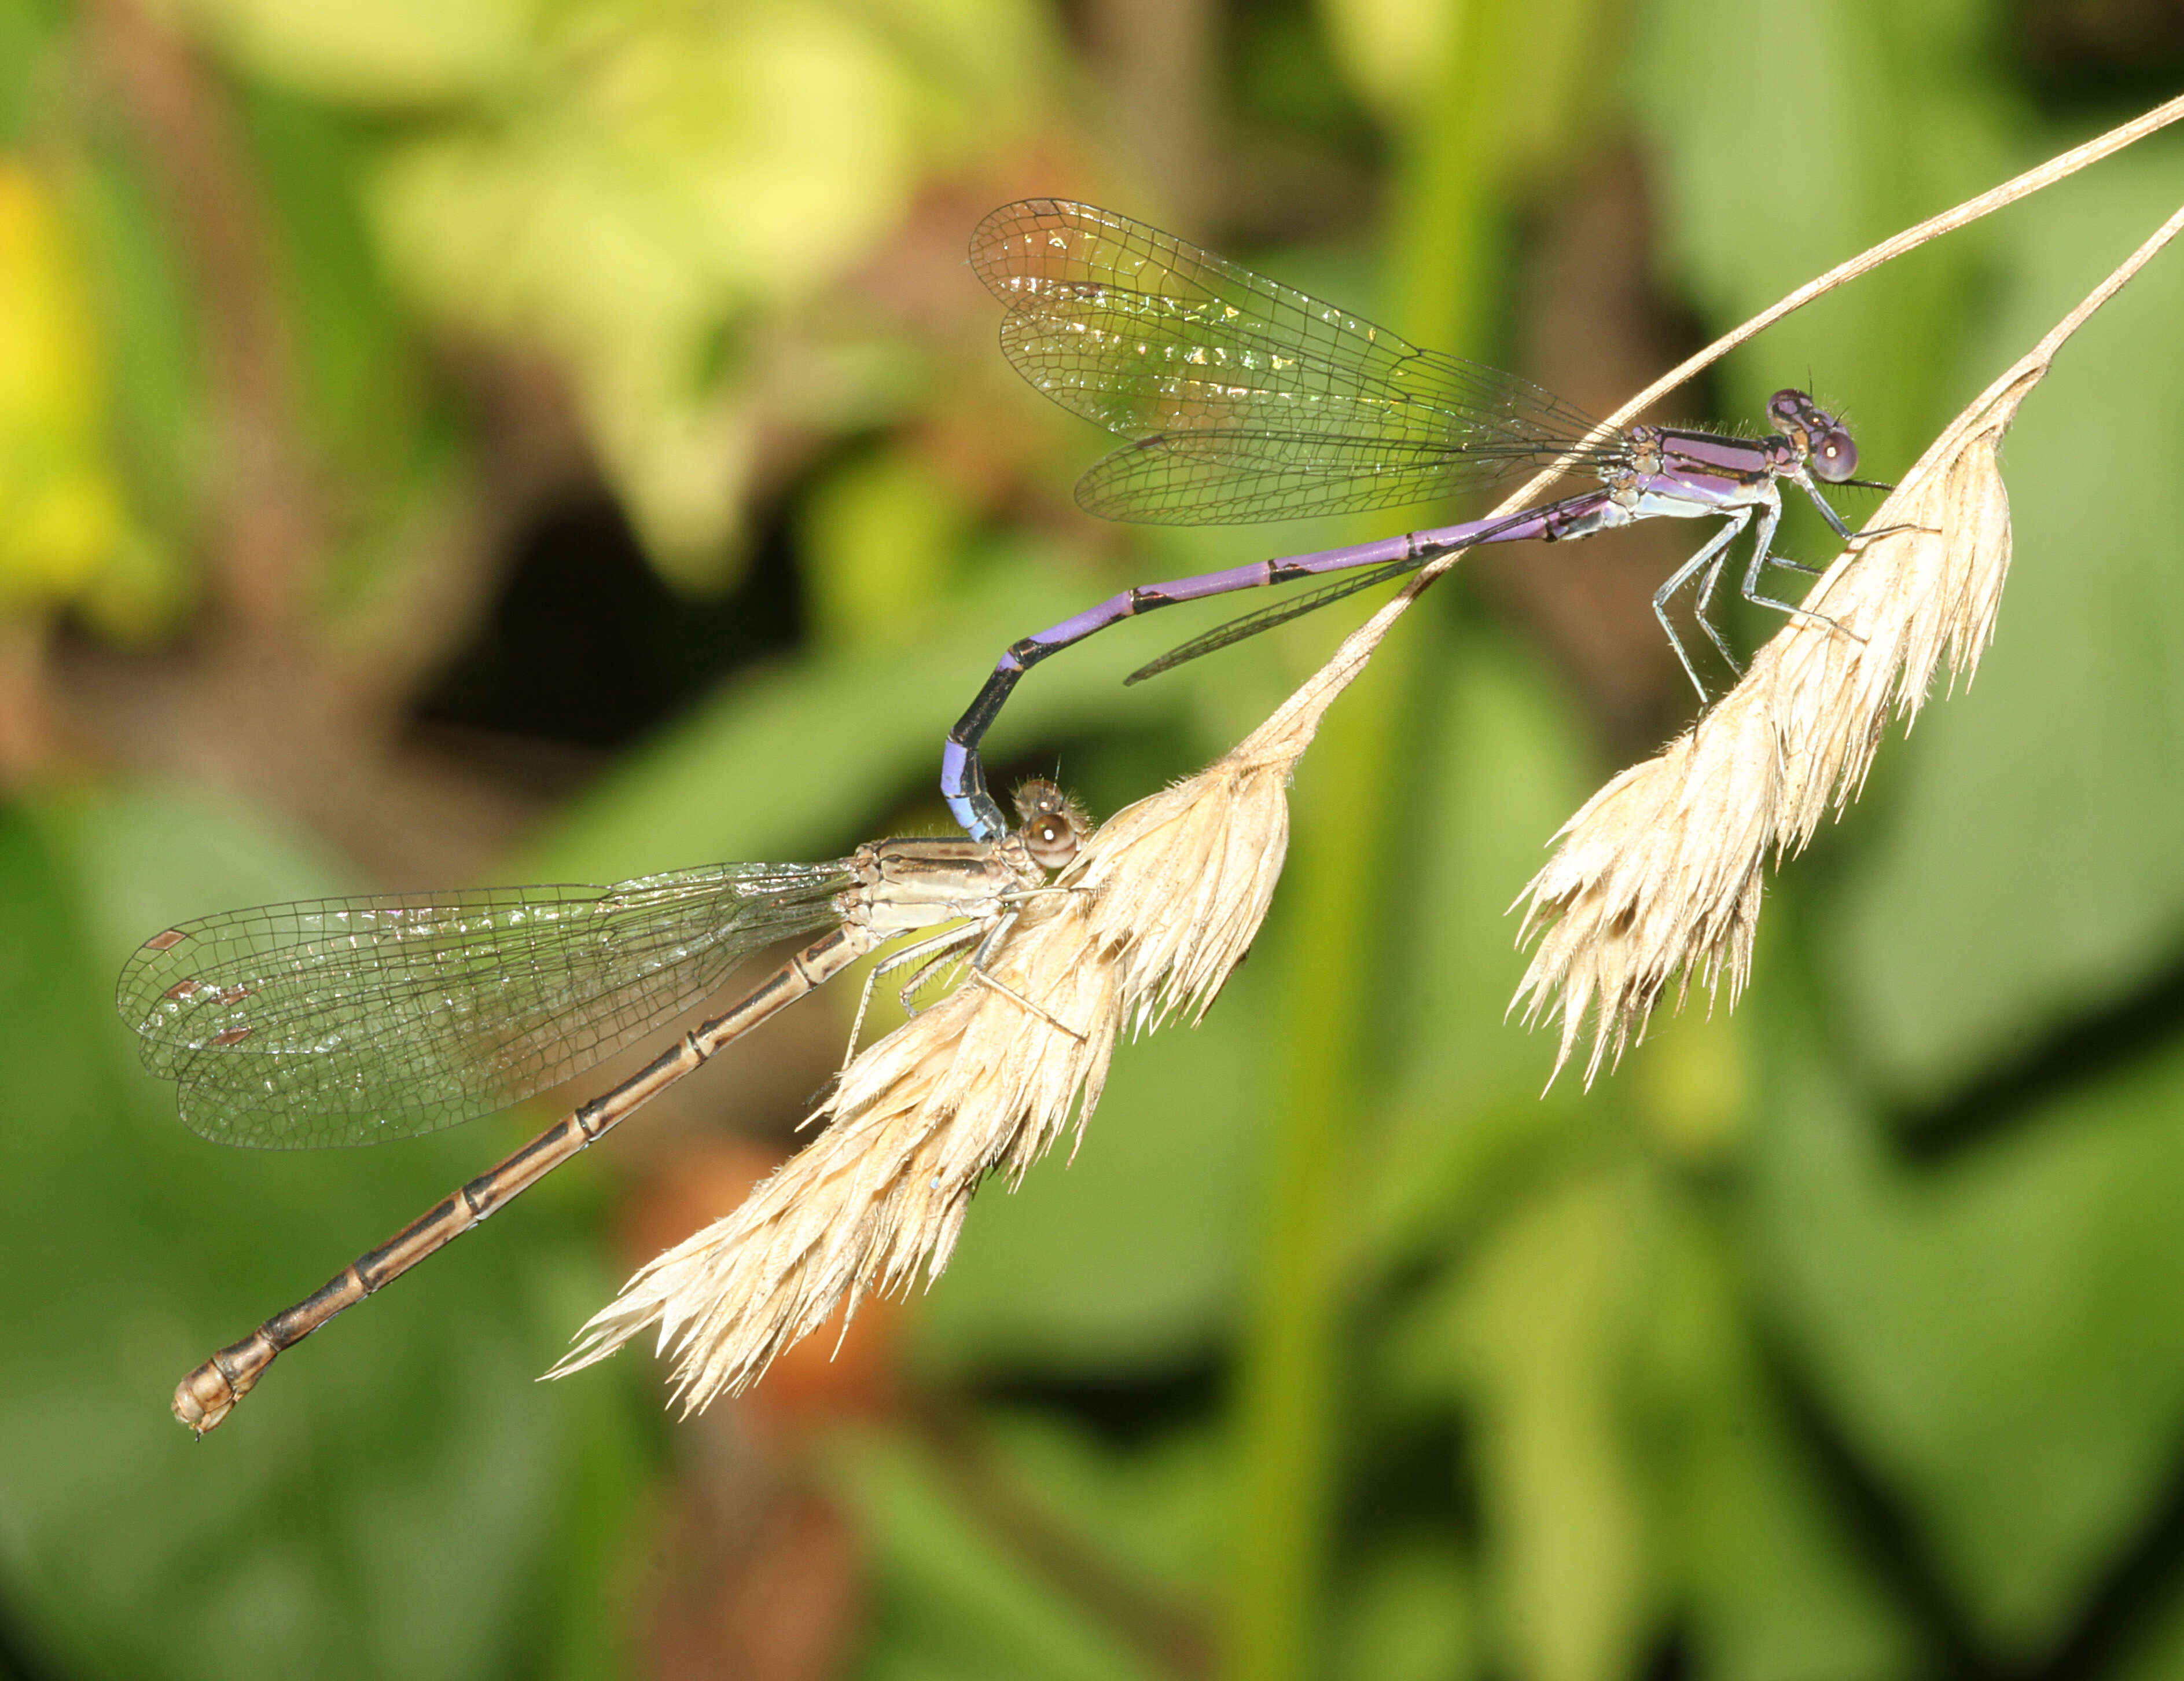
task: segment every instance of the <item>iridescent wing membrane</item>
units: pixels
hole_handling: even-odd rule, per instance
[[[1127,217],[1068,201],[1032,199],[1002,207],[982,221],[972,242],[971,265],[1008,310],[1000,332],[1003,351],[1028,383],[1067,409],[1134,442],[1095,464],[1078,485],[1079,505],[1104,517],[1155,523],[1247,522],[1377,509],[1442,498],[1566,454],[1593,422],[1542,388],[1499,371],[1411,344],[1389,331]],[[1618,458],[1619,438],[1576,454],[1580,464]]]
[[[117,986],[116,1008],[138,1034],[141,1058],[152,1073],[179,1081],[181,1119],[213,1141],[275,1148],[359,1144],[423,1134],[510,1104],[554,1086],[716,991],[738,962],[766,945],[836,921],[831,896],[851,885],[843,863],[814,865],[722,865],[642,878],[604,888],[577,884],[315,900],[256,908],[186,922],[153,937],[131,958]]]

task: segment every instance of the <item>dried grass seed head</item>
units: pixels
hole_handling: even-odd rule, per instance
[[[977,1184],[996,1170],[1015,1182],[1077,1117],[1078,1134],[1095,1107],[1122,1023],[1154,1026],[1176,1010],[1201,1014],[1257,933],[1288,839],[1285,781],[1309,728],[1288,751],[1257,737],[1197,776],[1128,808],[1089,836],[1050,891],[1032,895],[986,970],[857,1057],[812,1120],[824,1131],[728,1215],[651,1262],[584,1329],[554,1376],[582,1368],[656,1326],[659,1350],[672,1358],[676,1394],[687,1413],[754,1382],[780,1352],[870,1293],[908,1289],[922,1269],[929,1280],[946,1265]],[[1081,825],[1074,808],[1046,801],[1023,812],[1028,832],[1045,819]]]
[[[649,1263],[580,1332],[577,1345],[552,1375],[580,1370],[656,1325],[660,1352],[673,1357],[675,1392],[686,1413],[754,1382],[777,1354],[870,1293],[907,1290],[922,1266],[933,1276],[945,1265],[974,1188],[989,1170],[1017,1177],[1059,1136],[1073,1109],[1082,1117],[1096,1103],[1121,1018],[1116,965],[1092,958],[1083,895],[1039,895],[994,958],[989,984],[976,977],[857,1056],[811,1120],[823,1130],[732,1213]]]
[[[1713,996],[1725,980],[1733,1004],[1747,975],[1769,850],[1779,859],[1803,847],[1830,806],[1839,813],[1861,789],[1891,711],[1914,719],[1942,661],[1968,679],[1991,638],[2011,554],[2008,500],[1996,460],[2000,441],[2034,376],[1997,386],[1951,427],[1875,513],[1869,539],[1852,545],[1828,570],[1805,604],[1834,625],[1796,617],[1762,649],[1739,684],[1692,729],[1656,757],[1612,779],[1562,829],[1556,854],[1525,890],[1524,937],[1540,940],[1514,1001],[1528,1024],[1560,1017],[1557,1071],[1572,1054],[1589,1014],[1594,1030],[1585,1080],[1642,1034],[1653,1008],[1673,981],[1680,1004],[1695,979]]]

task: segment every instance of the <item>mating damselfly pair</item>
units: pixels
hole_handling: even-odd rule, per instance
[[[1002,348],[1039,390],[1131,441],[1086,475],[1078,498],[1092,511],[1131,519],[1206,523],[1370,510],[1430,500],[1559,459],[1593,472],[1602,487],[1540,508],[1132,589],[1011,645],[947,741],[942,789],[968,838],[878,841],[829,864],[725,864],[621,883],[306,901],[184,922],[149,939],[125,969],[116,1001],[152,1071],[179,1081],[185,1122],[219,1142],[275,1147],[354,1144],[415,1135],[501,1108],[555,1086],[718,990],[739,963],[772,943],[823,934],[634,1076],[581,1108],[182,1381],[176,1413],[200,1432],[219,1422],[280,1352],[460,1235],[731,1042],[882,945],[955,923],[885,959],[882,969],[967,954],[971,983],[996,986],[986,967],[1034,897],[1059,891],[1088,825],[1050,784],[1026,785],[1013,829],[986,790],[978,747],[1028,667],[1116,622],[1160,606],[1294,579],[1337,577],[1312,591],[1187,643],[1142,676],[1477,544],[1577,539],[1650,517],[1721,517],[1724,526],[1661,587],[1655,608],[1695,686],[1700,682],[1664,612],[1670,595],[1697,579],[1700,623],[1733,664],[1707,612],[1733,539],[1758,521],[1741,593],[1792,615],[1805,610],[1759,593],[1779,522],[1785,481],[1806,493],[1843,538],[1852,535],[1814,483],[1852,483],[1857,455],[1847,432],[1801,391],[1779,392],[1769,410],[1780,432],[1757,439],[1641,426],[1603,439],[1576,410],[1517,377],[1432,351],[1145,226],[1082,204],[1035,199],[994,212],[973,238],[972,266],[1006,305]],[[1015,1003],[1067,1030],[1034,997]]]

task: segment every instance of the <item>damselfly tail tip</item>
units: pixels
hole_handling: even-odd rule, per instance
[[[262,1327],[248,1338],[221,1349],[186,1376],[177,1386],[170,1408],[177,1420],[199,1438],[218,1426],[250,1390],[279,1353],[280,1348]]]
[[[214,1362],[209,1360],[184,1377],[176,1388],[170,1408],[176,1420],[191,1431],[194,1438],[200,1439],[223,1421],[240,1398]]]

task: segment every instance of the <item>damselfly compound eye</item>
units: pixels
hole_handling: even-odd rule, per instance
[[[1786,434],[1803,431],[1809,433],[1825,425],[1809,396],[1796,388],[1785,388],[1773,394],[1767,406],[1769,419]]]
[[[1043,868],[1055,872],[1072,862],[1090,827],[1088,817],[1054,784],[1036,778],[1019,786],[1014,796],[1021,820],[1019,833],[1028,855]]]
[[[1820,435],[1813,446],[1808,461],[1814,475],[1826,482],[1840,483],[1849,479],[1856,472],[1858,456],[1857,448],[1847,430],[1836,425]]]
[[[1077,837],[1067,824],[1057,816],[1043,818],[1027,826],[1023,831],[1026,849],[1034,862],[1045,870],[1061,869],[1076,856]]]

